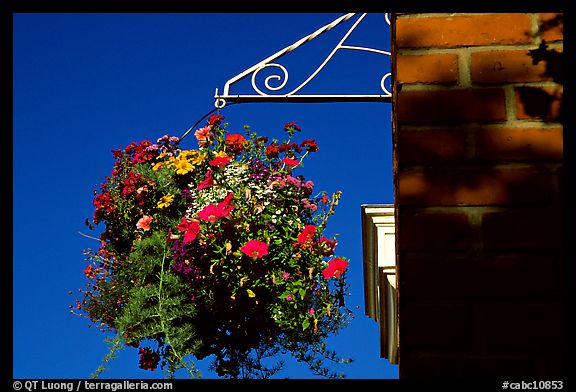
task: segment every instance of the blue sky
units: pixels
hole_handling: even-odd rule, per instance
[[[101,332],[88,328],[88,321],[70,314],[68,308],[75,298],[67,293],[85,286],[83,249],[94,246],[94,241],[79,234],[96,235],[83,224],[93,214],[93,192],[111,170],[114,161],[110,151],[144,139],[154,140],[166,133],[180,136],[214,106],[214,91],[238,73],[342,15],[327,13],[149,13],[145,14],[85,13],[14,14],[13,43],[13,378],[88,378],[108,351]],[[281,134],[284,123],[295,120],[302,129],[301,139],[315,138],[321,150],[308,158],[300,173],[314,181],[317,190],[343,191],[341,202],[328,227],[328,234],[340,234],[338,252],[351,260],[348,277],[352,292],[347,304],[357,315],[349,327],[329,341],[330,348],[354,359],[353,364],[338,368],[350,378],[385,379],[398,378],[398,369],[379,356],[378,323],[364,315],[361,227],[361,205],[369,203],[393,203],[390,103],[245,103],[222,108],[230,129],[241,131],[244,125],[271,137]],[[339,51],[322,73],[301,93],[312,94],[362,93],[379,95],[380,78],[389,71],[389,57],[355,51]],[[289,86],[302,81],[321,62],[351,25],[350,21],[288,55],[283,64],[290,70]],[[389,50],[389,30],[383,14],[369,14],[346,43]],[[139,369],[137,349],[125,348],[101,378],[160,378],[164,374]],[[306,378],[313,377],[305,366],[292,362],[278,377]],[[215,378],[202,361],[199,366],[205,378]],[[182,144],[193,149],[195,141],[191,135]],[[240,93],[251,93],[244,82]]]

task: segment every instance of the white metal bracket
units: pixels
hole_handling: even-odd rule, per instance
[[[301,39],[270,56],[230,79],[225,84],[221,95],[217,88],[214,95],[216,108],[223,108],[227,102],[355,102],[391,102],[392,93],[385,86],[387,79],[391,77],[391,73],[387,73],[381,78],[380,85],[383,94],[298,94],[298,92],[310,82],[326,65],[338,50],[355,50],[369,52],[387,56],[392,55],[389,51],[360,46],[345,45],[346,41],[367,14],[348,13]],[[282,65],[274,61],[342,23],[355,17],[356,19],[352,26],[324,60],[300,85],[285,94],[275,93],[285,87],[288,80],[288,70]],[[229,91],[233,85],[251,74],[251,83],[255,94],[233,94]],[[265,92],[256,85],[256,77],[261,70],[271,67],[280,72],[268,76],[264,81]],[[280,81],[279,85],[271,86],[269,82],[273,79]],[[390,24],[389,14],[385,14],[386,23]]]

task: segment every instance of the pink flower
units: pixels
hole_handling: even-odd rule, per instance
[[[315,310],[314,308],[310,308],[308,311],[309,316],[310,315],[314,315],[315,314]]]
[[[349,263],[343,259],[339,258],[336,258],[329,261],[329,266],[322,271],[325,278],[328,279],[332,277],[340,277],[345,271]]]
[[[290,158],[283,158],[282,160],[285,164],[291,168],[293,168],[299,165],[300,163],[298,160]]]
[[[197,190],[201,190],[209,187],[212,186],[216,185],[213,179],[211,170],[206,171],[206,175],[205,180],[204,180],[198,185]]]
[[[302,200],[304,204],[304,208],[311,209],[309,210],[316,211],[317,209],[317,205],[312,203],[309,203],[307,199],[304,199]]]
[[[234,194],[235,193],[231,192],[227,194],[227,196],[217,205],[221,208],[231,208],[230,211],[234,208],[232,206],[228,207],[233,198]]]
[[[292,294],[288,294],[286,297],[287,302],[288,301],[292,301],[294,298]]]
[[[257,240],[249,240],[240,250],[241,252],[255,260],[264,256],[268,255],[268,244],[264,242]]]
[[[185,244],[193,241],[197,237],[200,232],[200,227],[199,222],[194,220],[189,222],[186,217],[183,217],[181,223],[176,226],[179,230],[185,232],[183,240]]]
[[[198,218],[205,221],[214,222],[218,219],[223,217],[223,211],[218,206],[211,204],[206,206],[198,213]]]
[[[283,272],[282,275],[282,279],[286,281],[287,280],[289,279],[291,275],[289,275],[291,274],[287,272]]]
[[[198,143],[199,147],[208,147],[211,143],[214,137],[214,135],[212,131],[212,125],[207,125],[207,126],[199,129],[195,131],[194,135],[196,136]]]
[[[234,206],[231,206],[230,203],[233,197],[234,193],[230,192],[225,199],[217,205],[210,204],[204,207],[198,214],[198,218],[202,220],[213,222],[221,218],[227,217],[234,208]]]
[[[150,224],[152,220],[152,217],[147,215],[145,215],[141,218],[140,218],[136,225],[137,228],[146,231],[150,230]]]

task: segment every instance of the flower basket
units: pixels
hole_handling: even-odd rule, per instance
[[[94,194],[94,217],[86,222],[92,230],[99,224],[105,225],[98,249],[84,251],[89,262],[84,270],[88,283],[74,309],[101,329],[115,334],[111,351],[105,362],[113,357],[116,349],[131,345],[138,349],[140,367],[149,370],[163,369],[173,376],[176,370],[185,367],[193,378],[201,376],[194,361],[211,358],[213,368],[219,376],[229,378],[268,378],[282,369],[282,360],[271,364],[266,361],[286,352],[308,365],[314,373],[328,377],[343,376],[325,366],[325,360],[347,362],[326,347],[326,339],[350,323],[351,313],[345,306],[348,287],[345,278],[348,260],[335,255],[337,240],[323,235],[329,219],[338,204],[340,193],[315,192],[313,182],[296,173],[306,157],[319,149],[317,143],[310,139],[297,143],[292,139],[300,129],[296,123],[286,124],[287,141],[269,140],[245,126],[243,134],[228,132],[222,116],[211,115],[205,126],[195,131],[198,148],[186,150],[180,146],[181,139],[165,135],[154,143],[143,141],[112,152],[116,160],[111,174]]]

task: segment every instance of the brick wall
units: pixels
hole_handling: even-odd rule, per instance
[[[563,375],[563,289],[563,163],[562,86],[563,14],[500,13],[496,14],[397,14],[393,16],[394,125],[393,130],[399,299],[400,379],[433,378],[507,378],[552,380]]]

